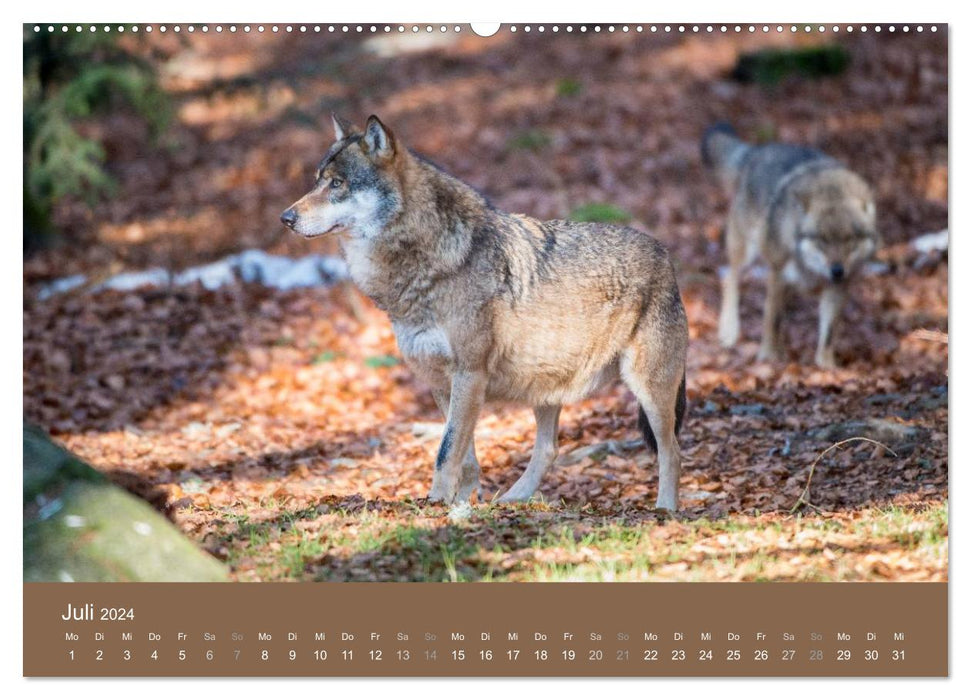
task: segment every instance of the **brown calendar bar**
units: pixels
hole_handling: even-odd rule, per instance
[[[703,583],[343,584],[68,584],[24,583],[24,676],[947,676],[947,583],[715,584]]]

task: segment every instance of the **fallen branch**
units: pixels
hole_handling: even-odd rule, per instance
[[[812,480],[816,466],[825,455],[836,448],[849,443],[859,441],[868,442],[880,447],[896,457],[899,455],[890,448],[881,442],[864,437],[851,437],[832,444],[821,453],[817,457],[811,465],[806,485],[796,502],[790,510],[790,514],[795,512],[802,504],[814,510],[818,513],[822,512],[820,508],[811,503],[808,498]]]
[[[910,334],[917,339],[930,341],[944,344],[948,344],[948,334],[943,332],[927,329],[917,329]]]

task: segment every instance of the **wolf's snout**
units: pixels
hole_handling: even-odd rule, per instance
[[[298,216],[296,212],[293,208],[289,208],[281,214],[280,218],[283,224],[292,229],[295,225],[297,221]]]
[[[843,265],[839,263],[835,263],[831,265],[830,272],[831,279],[835,282],[839,282],[843,280],[845,276],[845,271]]]

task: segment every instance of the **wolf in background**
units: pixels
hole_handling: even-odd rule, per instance
[[[362,131],[334,115],[336,140],[319,164],[313,188],[280,216],[284,224],[305,238],[337,233],[353,280],[390,317],[401,353],[420,379],[427,383],[447,420],[428,498],[451,503],[467,499],[479,489],[480,469],[475,454],[473,433],[478,415],[487,401],[513,402],[533,407],[537,428],[536,442],[525,472],[500,501],[529,500],[556,456],[560,405],[581,398],[620,377],[639,402],[639,423],[648,446],[657,451],[659,464],[658,508],[677,510],[681,458],[676,435],[685,411],[685,364],[689,330],[673,267],[665,247],[643,232],[615,225],[538,220],[494,209],[478,192],[408,150],[378,118],[371,115]]]
[[[719,124],[707,129],[701,141],[703,163],[712,169],[732,199],[724,236],[729,268],[723,279],[719,335],[722,346],[733,346],[739,338],[739,286],[742,273],[760,254],[769,267],[759,359],[776,360],[781,358],[780,327],[787,284],[819,295],[819,337],[814,362],[823,367],[835,367],[834,338],[850,282],[882,243],[875,222],[875,204],[871,190],[864,180],[828,155],[806,147],[776,143],[757,146],[742,142],[729,125]]]

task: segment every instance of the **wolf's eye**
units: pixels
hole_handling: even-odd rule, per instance
[[[330,187],[334,189],[338,188],[342,185],[344,181],[340,178],[335,177],[331,179],[330,183]]]

